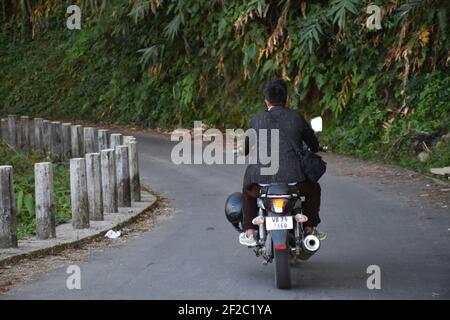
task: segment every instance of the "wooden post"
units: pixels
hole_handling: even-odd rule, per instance
[[[100,152],[105,149],[108,149],[109,147],[109,130],[105,129],[101,129],[99,130],[98,131],[98,148]]]
[[[45,151],[44,144],[44,123],[42,118],[35,118],[34,121],[34,134],[35,138],[34,145],[36,149],[43,152]]]
[[[30,136],[29,117],[27,116],[21,116],[20,119],[20,124],[19,137],[18,141],[20,148],[26,151],[30,151]]]
[[[118,207],[131,207],[131,191],[129,171],[128,147],[123,145],[115,147],[116,172],[117,180],[117,189]]]
[[[73,229],[78,229],[89,228],[89,210],[87,190],[86,167],[85,158],[74,158],[70,160],[70,172],[71,194],[72,222]]]
[[[7,127],[8,127],[7,123],[7,119],[3,119],[2,117],[1,121],[2,135],[2,140],[7,143],[9,142],[9,137],[7,133]]]
[[[52,160],[57,161],[63,160],[62,159],[63,150],[62,135],[62,127],[60,122],[56,121],[55,121],[51,123],[51,150]]]
[[[52,164],[49,162],[35,163],[35,192],[36,210],[35,208],[36,216],[36,235],[38,239],[42,239],[55,238],[56,236],[55,208],[53,192],[54,191],[53,184],[53,173]]]
[[[131,200],[136,202],[141,201],[140,177],[139,170],[139,164],[138,155],[137,142],[133,141],[128,143],[129,166],[130,177],[131,195]]]
[[[16,118],[16,148],[17,150],[21,150],[22,148],[22,124],[21,117],[17,117],[19,118]]]
[[[135,141],[136,141],[135,137],[133,136],[123,136],[123,145],[128,145],[130,142]]]
[[[3,118],[0,118],[0,140],[4,140],[3,128],[3,124],[4,120]]]
[[[105,213],[117,213],[118,210],[116,179],[115,153],[114,149],[105,149],[101,151],[101,166],[102,186],[103,208]]]
[[[62,149],[63,159],[66,160],[70,159],[72,157],[72,153],[71,142],[72,144],[71,137],[71,123],[63,123],[61,127],[62,129]]]
[[[123,144],[122,141],[122,134],[111,134],[110,137],[110,147],[111,149],[115,149],[115,147]]]
[[[71,130],[71,156],[74,157],[82,157],[84,148],[83,147],[83,129],[81,125],[72,125]]]
[[[9,139],[9,143],[15,150],[17,147],[17,135],[16,120],[16,116],[14,115],[8,115],[8,127]]]
[[[0,248],[17,247],[17,240],[16,217],[15,197],[13,183],[13,166],[0,166]]]
[[[104,220],[103,213],[102,190],[101,174],[100,155],[99,153],[90,153],[85,155],[86,161],[87,188],[88,194],[89,212],[90,220],[99,221]]]
[[[97,149],[96,136],[95,138],[96,134],[95,129],[91,127],[88,127],[84,128],[84,154],[97,152],[96,151]]]
[[[44,151],[46,155],[50,155],[51,153],[51,121],[47,120],[43,120],[44,132],[44,141],[43,145],[44,147]]]

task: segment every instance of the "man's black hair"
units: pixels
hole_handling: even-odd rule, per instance
[[[273,83],[281,85],[286,91],[287,93],[287,85],[285,81],[281,79],[277,79],[272,81]]]
[[[268,81],[265,85],[264,89],[264,93],[265,99],[273,105],[280,105],[284,106],[286,104],[287,100],[287,85],[285,81],[281,79],[277,79],[277,80]]]

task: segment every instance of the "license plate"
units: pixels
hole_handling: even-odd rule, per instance
[[[283,216],[281,217],[266,217],[265,221],[266,225],[266,229],[270,231],[271,230],[278,230],[293,229],[293,221],[292,216]]]

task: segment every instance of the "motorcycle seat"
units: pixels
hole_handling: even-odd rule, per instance
[[[272,184],[268,187],[267,191],[267,195],[285,195],[289,194],[289,186],[285,183],[278,183],[276,184]]]

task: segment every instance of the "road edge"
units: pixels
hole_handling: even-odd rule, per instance
[[[38,249],[23,253],[19,253],[2,259],[0,259],[0,267],[4,267],[5,265],[16,264],[22,260],[29,259],[38,258],[58,253],[67,249],[77,248],[103,236],[111,229],[119,229],[131,224],[141,217],[145,213],[152,210],[157,207],[161,199],[159,195],[151,191],[150,187],[142,186],[142,190],[148,193],[154,197],[151,203],[126,219],[114,225],[100,230],[94,234],[89,235],[73,241],[68,241],[63,243],[59,243],[52,246]]]

